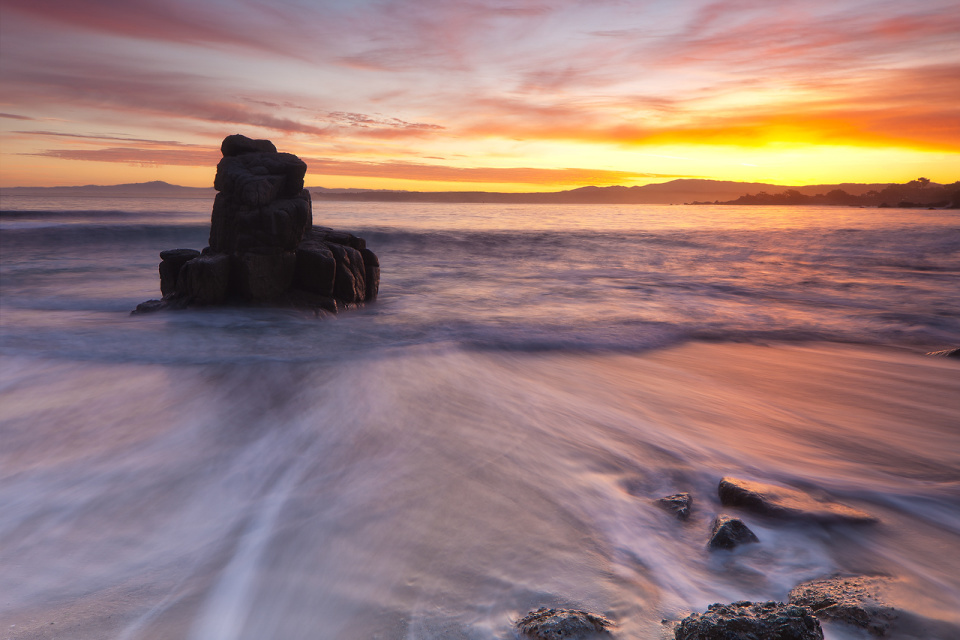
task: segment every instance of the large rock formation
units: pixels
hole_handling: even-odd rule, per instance
[[[232,135],[224,139],[214,185],[218,193],[214,201],[208,247],[201,252],[189,249],[176,249],[160,252],[161,300],[148,301],[138,306],[136,312],[207,305],[257,303],[306,307],[332,311],[375,299],[379,288],[380,265],[377,256],[367,248],[365,240],[351,234],[313,225],[310,192],[304,189],[305,163],[293,154],[278,152],[271,141],[251,139],[241,135]]]

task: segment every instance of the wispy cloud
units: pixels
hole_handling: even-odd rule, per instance
[[[960,5],[947,0],[901,3],[866,0],[694,0],[682,3],[562,0],[550,2],[511,0],[366,0],[355,2],[274,0],[104,0],[80,3],[69,0],[3,0],[0,46],[3,120],[57,121],[56,132],[11,132],[20,146],[5,153],[59,154],[58,158],[124,158],[127,147],[154,151],[154,162],[192,163],[201,158],[176,140],[210,141],[237,131],[270,137],[322,157],[342,150],[356,158],[387,158],[378,171],[409,171],[409,158],[440,157],[481,166],[501,164],[501,147],[566,149],[546,171],[560,171],[583,150],[600,166],[612,166],[601,159],[648,146],[736,146],[759,150],[778,145],[830,145],[952,153],[960,149]],[[550,180],[561,174],[526,172],[522,167],[550,165],[542,157],[517,164],[518,175]],[[371,165],[346,163],[363,178]],[[66,142],[48,150],[52,134]],[[425,163],[424,177],[438,172]]]
[[[147,167],[172,166],[184,166],[207,167],[216,165],[220,158],[219,150],[189,149],[166,149],[123,147],[110,147],[95,149],[50,149],[28,154],[36,156],[69,160],[116,163]]]

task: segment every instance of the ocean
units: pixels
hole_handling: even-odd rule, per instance
[[[314,222],[362,235],[381,261],[380,297],[365,308],[329,317],[289,309],[225,308],[129,315],[138,302],[159,297],[159,251],[206,246],[210,200],[2,197],[0,218],[0,639],[456,639],[513,640],[512,622],[540,605],[589,609],[615,620],[615,639],[670,639],[675,621],[714,602],[780,600],[801,581],[836,575],[885,575],[897,586],[894,603],[907,620],[892,637],[953,639],[960,633],[960,361],[923,354],[960,345],[960,213],[951,211],[807,207],[515,205],[315,202]],[[873,526],[776,520],[720,505],[716,485],[724,475],[797,487],[867,511],[880,519]],[[729,552],[705,548],[711,522],[719,512],[742,517],[761,541]],[[655,505],[656,498],[682,491],[693,494],[693,516],[683,523]],[[869,638],[846,624],[826,623],[828,640]]]

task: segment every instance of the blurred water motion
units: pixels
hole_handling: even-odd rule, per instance
[[[385,266],[381,300],[367,310],[321,321],[308,314],[261,309],[203,311],[130,318],[133,305],[157,293],[156,251],[176,245],[203,246],[204,225],[137,213],[63,224],[36,214],[0,218],[4,226],[0,299],[0,614],[2,637],[87,639],[512,638],[511,622],[537,606],[570,606],[598,611],[617,621],[616,638],[669,638],[669,622],[717,601],[783,599],[797,582],[839,573],[887,573],[907,585],[898,608],[960,626],[960,370],[955,360],[920,356],[918,350],[960,342],[959,235],[945,212],[911,212],[913,220],[884,222],[858,211],[830,227],[828,210],[813,210],[812,219],[751,230],[752,212],[710,224],[710,208],[691,211],[701,226],[669,225],[661,207],[630,231],[595,228],[600,214],[560,211],[539,230],[497,230],[457,209],[375,208],[356,212]],[[719,506],[716,483],[727,474],[826,494],[881,518],[876,526],[787,523],[739,512],[762,542],[731,553],[706,551],[707,529]],[[652,501],[680,490],[695,496],[690,522],[679,522]],[[645,214],[635,206],[609,214],[615,222]],[[466,218],[461,228],[434,223],[445,216]],[[317,221],[343,226],[331,212],[318,212]],[[831,625],[827,638],[856,637]]]

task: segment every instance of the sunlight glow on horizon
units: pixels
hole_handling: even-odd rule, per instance
[[[95,2],[3,0],[0,28],[0,186],[49,186],[164,181],[187,186],[210,186],[223,136],[236,133],[273,140],[280,150],[299,154],[309,165],[307,182],[313,186],[423,190],[552,191],[587,185],[639,185],[684,177],[791,185],[906,182],[922,174],[937,183],[960,178],[960,6],[938,0],[908,6],[876,1],[796,2],[746,9],[731,0],[682,5],[560,2],[541,6],[507,0],[472,0],[461,2],[394,0],[357,5],[276,3],[271,12],[230,0],[148,0],[117,6]]]

